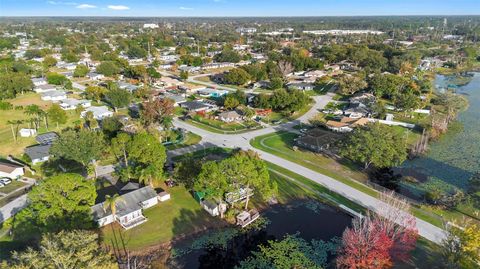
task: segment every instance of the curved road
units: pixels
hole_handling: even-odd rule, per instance
[[[173,120],[175,127],[183,128],[187,130],[202,136],[202,140],[200,144],[168,152],[169,158],[213,146],[231,148],[240,148],[244,150],[252,150],[257,152],[261,158],[291,171],[324,186],[330,190],[335,192],[379,214],[387,217],[384,210],[389,207],[385,203],[378,199],[349,186],[332,178],[297,164],[258,149],[250,145],[250,140],[258,136],[282,130],[297,132],[292,127],[301,123],[305,123],[331,100],[332,94],[314,97],[315,103],[311,110],[297,120],[276,126],[272,126],[242,134],[216,134],[191,125],[178,119]],[[446,232],[443,230],[423,220],[416,218],[417,227],[420,235],[433,242],[439,243],[445,238]]]

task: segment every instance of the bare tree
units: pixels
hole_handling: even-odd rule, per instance
[[[278,61],[278,64],[277,64],[280,71],[284,78],[289,74],[292,72],[293,72],[294,68],[291,62],[283,60]]]

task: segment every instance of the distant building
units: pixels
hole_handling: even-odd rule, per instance
[[[190,101],[179,104],[179,106],[186,109],[187,111],[192,112],[201,112],[199,111],[209,112],[217,109],[218,107],[213,103],[208,102],[204,101],[200,101],[196,100],[197,101]]]
[[[47,84],[42,84],[34,87],[34,91],[37,93],[44,93],[49,91],[53,91],[56,90],[56,86],[55,85]]]
[[[39,144],[46,145],[47,145],[51,144],[59,138],[58,134],[54,132],[48,132],[46,133],[45,133],[37,135],[36,140]]]
[[[243,34],[248,33],[256,33],[257,31],[257,29],[252,27],[241,27],[236,29],[236,32]]]
[[[219,114],[218,117],[221,121],[229,123],[232,122],[242,121],[243,117],[235,111],[227,111]]]
[[[146,23],[148,24],[144,24],[143,27],[145,29],[155,29],[159,28],[159,25],[158,24],[150,23]]]
[[[53,90],[51,91],[43,92],[41,95],[41,99],[45,101],[53,101],[55,102],[67,99],[67,95],[66,92],[57,90]]]
[[[84,100],[70,99],[66,99],[61,101],[60,106],[63,110],[73,110],[80,106],[86,108],[91,107],[91,101],[89,100]]]

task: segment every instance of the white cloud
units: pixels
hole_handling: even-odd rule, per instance
[[[96,8],[96,7],[95,5],[85,4],[79,4],[81,5],[77,5],[76,8],[81,9],[89,9]]]
[[[130,8],[128,6],[120,5],[108,5],[108,8],[112,10],[129,10]]]
[[[55,1],[47,1],[48,4],[55,5],[77,5],[79,4],[75,2],[71,2]]]
[[[181,10],[193,10],[193,8],[187,7],[182,7],[184,6],[178,8]]]

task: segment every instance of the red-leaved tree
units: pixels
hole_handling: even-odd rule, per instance
[[[352,269],[389,268],[393,265],[393,260],[408,260],[410,253],[415,247],[418,236],[418,232],[416,226],[416,218],[409,213],[410,207],[407,201],[399,198],[392,192],[380,194],[380,202],[378,206],[376,214],[368,213],[362,218],[355,218],[352,223],[352,228],[347,228],[342,237],[342,242],[337,259],[337,267]]]

